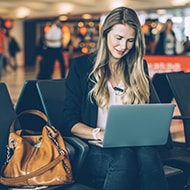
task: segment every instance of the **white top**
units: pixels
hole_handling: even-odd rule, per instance
[[[110,82],[108,80],[108,88],[110,96],[109,105],[108,103],[108,107],[109,109],[110,105],[122,105],[121,97],[113,88]],[[103,110],[99,108],[98,109],[97,125],[97,127],[102,129],[104,130],[106,126],[106,123],[108,112]],[[123,89],[123,86],[121,81],[118,86],[119,88]]]
[[[46,45],[49,47],[56,48],[58,48],[62,46],[62,37],[63,33],[62,35],[62,30],[54,24],[53,24],[48,32],[45,36],[45,39],[47,39]],[[51,41],[48,41],[49,40]],[[53,41],[54,40],[56,41]]]
[[[174,55],[174,42],[175,40],[173,35],[171,34],[166,34],[165,43],[165,54],[168,55]]]

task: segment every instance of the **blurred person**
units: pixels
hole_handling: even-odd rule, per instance
[[[126,7],[118,7],[109,13],[100,29],[99,39],[96,51],[73,59],[68,76],[66,79],[66,92],[65,107],[63,111],[63,116],[64,126],[70,136],[74,135],[79,137],[86,141],[89,146],[89,150],[82,173],[84,178],[84,182],[94,187],[98,190],[134,190],[138,189],[145,190],[167,190],[167,184],[161,161],[156,148],[148,146],[136,147],[102,148],[88,143],[88,139],[103,140],[106,121],[109,107],[114,104],[136,104],[153,103],[152,95],[150,89],[147,63],[144,59],[145,51],[145,41],[144,36],[138,16],[134,10]]]
[[[11,65],[14,70],[16,70],[18,66],[17,60],[17,56],[16,58],[18,52],[20,51],[20,48],[18,43],[14,37],[9,35],[9,33],[7,33],[8,43],[8,48],[10,56]]]
[[[4,48],[4,43],[5,35],[4,31],[1,27],[0,30],[0,80],[2,77],[2,71],[4,64],[3,66],[4,62],[4,55],[3,52],[4,54],[4,50],[3,46]]]
[[[189,36],[186,36],[186,39],[183,44],[184,50],[184,54],[188,54],[189,56],[190,52],[190,43]]]
[[[0,26],[0,80],[2,77],[2,72],[3,68],[6,69],[6,66],[9,65],[10,65],[10,56],[8,48],[8,43],[9,43],[8,39],[6,35],[6,32],[4,28]]]
[[[35,51],[35,64],[38,75],[37,78],[43,78],[43,71],[44,73],[46,68],[43,69],[43,59],[46,49],[47,48],[44,41],[45,41],[44,36],[45,35],[42,35],[39,40],[36,46]],[[42,68],[40,68],[41,66]]]
[[[173,21],[171,19],[167,19],[166,23],[165,23],[163,31],[160,32],[158,40],[155,51],[155,54],[160,55],[174,55],[178,54],[176,52],[176,45],[177,41],[176,39],[175,32],[173,30]]]
[[[45,35],[45,47],[46,47],[43,53],[43,57],[40,63],[39,73],[38,74],[37,78],[40,79],[51,79],[54,69],[54,64],[56,60],[58,60],[60,64],[61,72],[61,77],[64,78],[65,78],[65,67],[62,50],[62,41],[63,35],[60,21],[56,19],[52,24],[50,29]]]
[[[78,56],[82,55],[80,44],[82,41],[82,36],[76,31],[71,35],[71,39],[68,45],[69,49],[70,60],[71,59],[75,57],[79,57]]]

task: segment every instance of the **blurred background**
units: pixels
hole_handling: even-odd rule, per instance
[[[63,53],[65,53],[66,64],[69,64],[69,59],[67,56],[69,45],[73,46],[72,52],[69,56],[73,57],[79,54],[93,51],[95,47],[98,35],[98,30],[107,13],[112,9],[121,5],[133,8],[137,11],[147,40],[147,54],[154,54],[154,47],[159,33],[162,29],[163,23],[170,17],[174,23],[174,32],[175,30],[177,40],[182,44],[185,42],[187,36],[190,36],[190,0],[167,0],[163,1],[157,0],[92,0],[47,0],[0,0],[0,9],[1,27],[4,27],[17,41],[21,49],[17,56],[19,66],[26,65],[36,65],[36,56],[40,43],[43,38],[45,32],[47,32],[53,18],[58,17],[62,24],[62,28],[64,36],[63,49]],[[184,54],[183,50],[179,50],[178,54]]]

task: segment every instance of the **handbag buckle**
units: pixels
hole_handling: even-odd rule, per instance
[[[12,147],[13,150],[15,147],[16,141],[14,139],[10,139],[10,144]]]
[[[56,147],[59,153],[63,155],[66,155],[65,151],[60,147],[56,139],[56,138],[53,137],[50,131],[48,131],[48,137],[52,140]]]

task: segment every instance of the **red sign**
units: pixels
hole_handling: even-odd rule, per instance
[[[190,72],[190,56],[145,56],[145,60],[147,61],[149,70],[150,77],[152,77],[155,73],[168,72],[174,72],[179,71]]]

